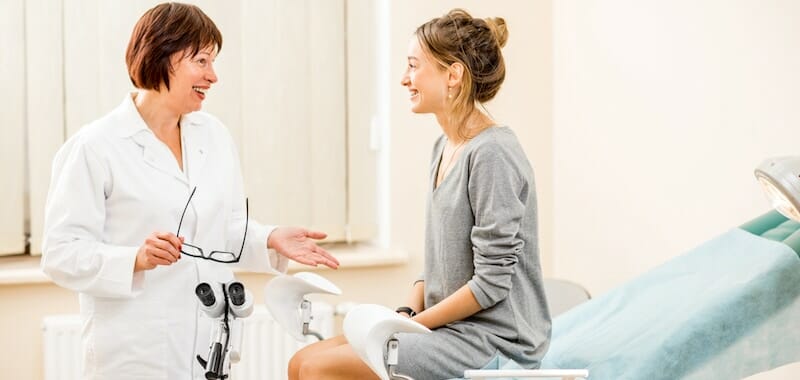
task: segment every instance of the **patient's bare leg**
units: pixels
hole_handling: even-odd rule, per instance
[[[300,369],[304,362],[310,359],[312,360],[320,355],[321,352],[347,343],[347,341],[344,336],[341,335],[336,337],[313,343],[296,352],[290,360],[288,370],[288,376],[289,380],[298,380],[300,375]]]
[[[312,351],[310,356],[300,364],[300,367],[298,380],[350,380],[354,379],[365,380],[378,380],[378,378],[374,373],[357,355],[350,345],[345,343],[325,349]]]

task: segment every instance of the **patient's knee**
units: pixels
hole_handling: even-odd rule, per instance
[[[295,380],[299,378],[300,374],[300,370],[307,358],[307,356],[303,351],[299,351],[292,356],[289,362],[288,367],[288,374],[290,380]]]
[[[302,380],[311,379],[321,379],[326,374],[326,370],[325,365],[318,361],[310,360],[300,362],[299,364],[298,379]]]

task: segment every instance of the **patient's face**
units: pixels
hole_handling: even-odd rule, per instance
[[[411,110],[416,113],[439,113],[444,112],[448,93],[448,72],[438,63],[429,56],[422,48],[417,37],[413,35],[409,42],[406,70],[401,79],[401,85],[406,87],[409,92],[409,99],[411,103]]]

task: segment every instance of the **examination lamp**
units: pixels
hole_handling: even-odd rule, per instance
[[[800,157],[777,157],[768,159],[763,162],[756,168],[754,173],[774,208],[787,218],[800,222],[800,190]]]

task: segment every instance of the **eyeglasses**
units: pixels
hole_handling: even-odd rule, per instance
[[[245,201],[246,207],[246,215],[244,233],[242,240],[242,245],[238,254],[226,251],[212,251],[206,255],[202,248],[184,242],[182,245],[181,253],[188,256],[209,260],[221,263],[235,263],[239,261],[241,257],[246,240],[248,223],[249,223],[249,202],[247,197]],[[192,191],[182,213],[177,231],[175,236],[180,236],[180,231],[183,219],[193,196],[196,191],[196,186]]]

